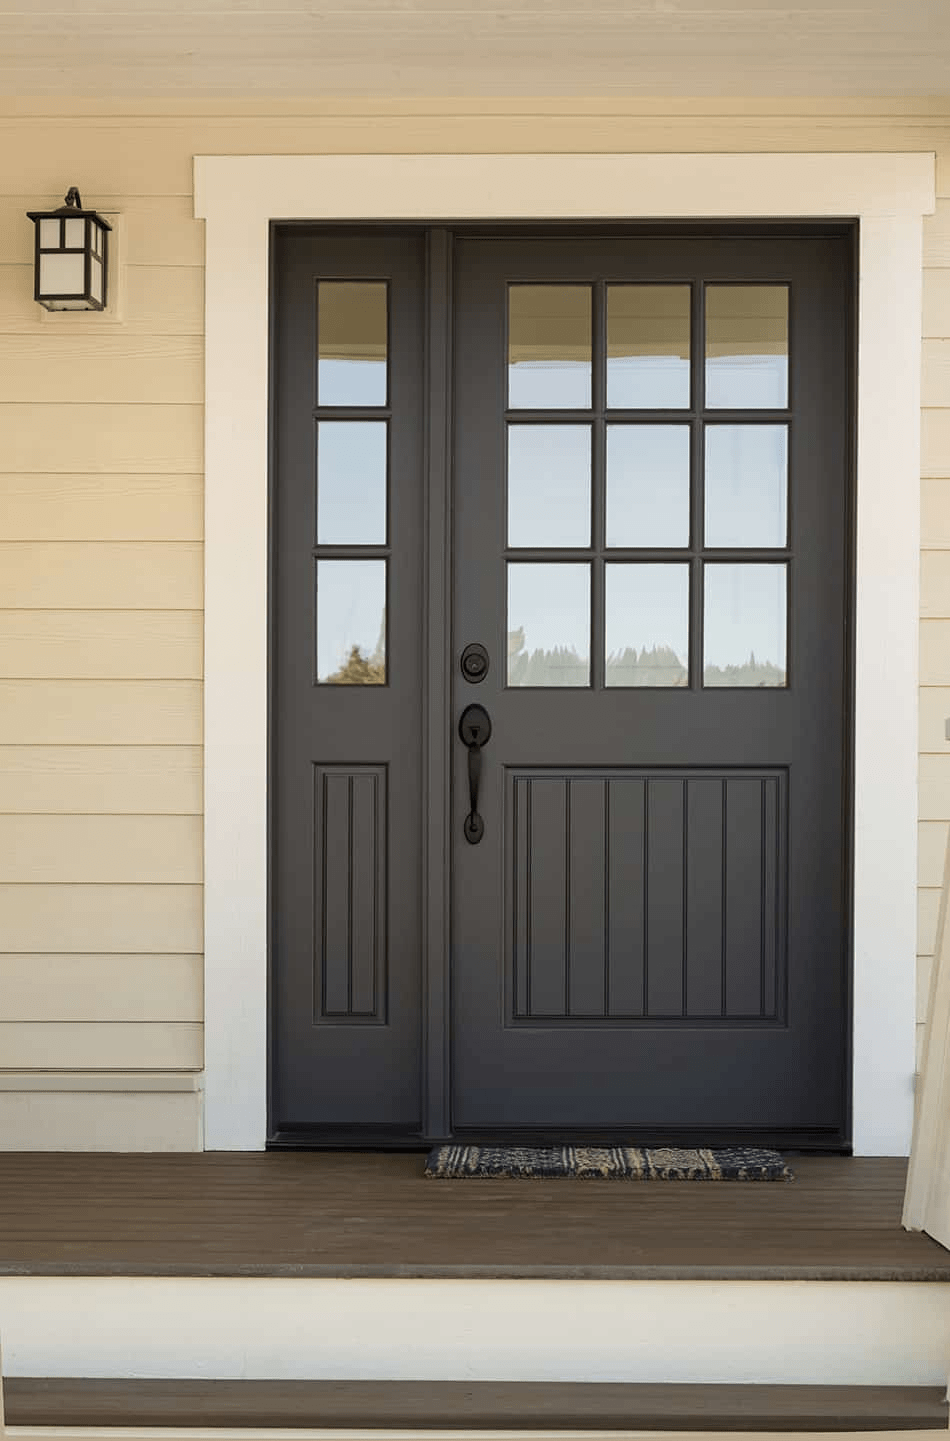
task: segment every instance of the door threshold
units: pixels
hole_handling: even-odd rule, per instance
[[[265,1144],[268,1151],[311,1150],[425,1152],[438,1145],[551,1146],[555,1145],[664,1147],[689,1149],[747,1147],[775,1149],[784,1154],[850,1156],[853,1148],[837,1132],[803,1131],[744,1132],[733,1130],[711,1130],[676,1133],[646,1128],[563,1130],[458,1129],[448,1137],[427,1137],[418,1132],[382,1127],[315,1126],[309,1127],[278,1128]]]

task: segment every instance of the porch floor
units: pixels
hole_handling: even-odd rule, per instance
[[[902,1159],[792,1157],[793,1183],[639,1183],[607,1180],[427,1181],[421,1154],[271,1152],[191,1155],[7,1154],[0,1157],[0,1275],[58,1275],[432,1277],[949,1281],[950,1253],[923,1234],[905,1233],[900,1224],[906,1164]]]

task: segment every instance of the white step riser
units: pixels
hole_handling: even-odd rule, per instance
[[[945,1385],[950,1354],[950,1288],[935,1283],[817,1282],[218,1278],[76,1278],[0,1277],[0,1322],[5,1374],[12,1376],[589,1380],[602,1381]]]

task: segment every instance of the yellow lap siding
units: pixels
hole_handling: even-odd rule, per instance
[[[3,1020],[10,1022],[200,1022],[202,1018],[202,958],[200,954],[26,954],[0,954],[0,993],[3,997]]]
[[[203,419],[201,405],[121,405],[105,401],[101,404],[84,405],[0,403],[0,470],[20,472],[34,470],[39,472],[74,471],[79,457],[85,469],[125,472],[136,469],[165,473],[177,471],[192,473],[202,469]]]
[[[147,542],[200,541],[203,535],[203,481],[200,474],[161,474],[65,473],[37,474],[24,472],[0,474],[0,536],[5,541],[143,541]]]
[[[203,341],[197,336],[144,336],[119,330],[61,335],[52,346],[46,334],[7,335],[0,351],[0,395],[4,402],[43,403],[52,394],[62,403],[140,403],[193,404],[203,396]]]
[[[196,745],[201,743],[201,685],[199,681],[89,680],[0,680],[0,743],[145,744]]]
[[[0,815],[0,878],[7,882],[38,883],[70,883],[199,884],[202,879],[202,823],[198,816],[80,815]]]
[[[68,1092],[65,1088],[60,1092],[0,1091],[0,1151],[129,1151],[184,1152],[202,1149],[201,1094],[195,1093]]]
[[[121,327],[127,334],[169,335],[203,335],[204,272],[195,267],[129,265],[121,270],[122,311]],[[51,316],[33,301],[32,264],[13,265],[0,263],[0,334],[41,334],[49,337],[52,346],[55,337],[64,332],[62,315]],[[68,316],[68,335],[87,331],[102,335],[118,325],[111,315],[88,317],[80,314]]]
[[[202,613],[198,610],[0,610],[0,676],[12,678],[53,678],[200,679],[202,672]],[[127,589],[141,589],[127,576]],[[111,586],[117,580],[114,571],[108,577]]]
[[[199,815],[202,809],[202,752],[198,746],[110,746],[4,745],[0,747],[0,813],[115,814],[127,813],[146,816],[158,814]]]
[[[0,884],[0,933],[9,952],[171,953],[200,952],[203,947],[202,891],[200,885],[126,884]]]
[[[40,1071],[85,1069],[156,1070],[199,1070],[203,1062],[201,1025],[185,1023],[97,1023],[23,1022],[9,1023],[0,1021],[0,1067],[21,1071],[33,1069]]]

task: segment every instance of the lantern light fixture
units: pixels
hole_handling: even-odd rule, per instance
[[[49,310],[103,310],[106,305],[108,235],[112,228],[107,221],[93,210],[84,210],[77,187],[70,187],[63,206],[53,211],[27,213],[35,227],[34,299]]]

